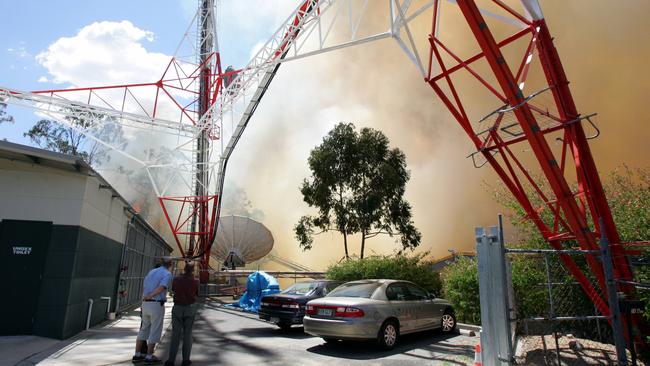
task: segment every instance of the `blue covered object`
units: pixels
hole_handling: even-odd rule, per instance
[[[238,302],[231,305],[240,308],[245,311],[257,313],[260,306],[260,302],[262,297],[280,292],[280,287],[276,278],[262,271],[258,271],[249,275],[247,281],[247,289]]]

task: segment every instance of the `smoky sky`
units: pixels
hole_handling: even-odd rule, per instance
[[[311,251],[301,252],[291,230],[300,216],[313,213],[303,201],[299,189],[302,180],[309,176],[307,158],[310,150],[320,143],[327,132],[338,122],[352,122],[358,127],[371,127],[385,132],[393,147],[401,148],[406,155],[411,178],[407,186],[406,199],[413,205],[413,219],[423,235],[418,252],[429,251],[433,257],[445,256],[448,250],[474,250],[474,227],[495,225],[497,213],[503,211],[484,184],[494,187],[499,185],[496,175],[487,166],[476,170],[466,156],[473,150],[468,138],[392,39],[283,64],[230,160],[226,184],[233,184],[245,191],[253,207],[264,213],[263,222],[274,234],[276,254],[317,269],[323,269],[343,256],[342,238],[330,233],[318,236]],[[612,3],[605,0],[573,0],[568,2],[540,1],[563,63],[580,113],[598,113],[596,120],[602,136],[590,143],[600,173],[605,173],[624,163],[633,166],[648,166],[650,130],[646,125],[650,115],[645,103],[650,91],[650,77],[644,68],[650,54],[650,27],[644,19],[650,12],[650,2],[639,0]],[[454,31],[466,26],[458,15],[445,15],[450,25],[443,29],[461,50],[469,51],[476,46],[474,39],[457,35]],[[367,253],[389,254],[400,248],[395,238],[378,237],[366,243]],[[417,44],[424,47],[430,26],[430,10],[412,28]],[[474,89],[468,88],[465,94],[479,111],[493,110],[499,106],[485,99]],[[358,253],[360,240],[353,236],[350,246],[351,253]],[[384,7],[371,7],[369,16],[372,21]]]

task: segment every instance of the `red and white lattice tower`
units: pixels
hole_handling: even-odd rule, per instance
[[[177,51],[177,55],[170,60],[160,78],[154,82],[90,87],[79,87],[28,92],[0,88],[0,97],[6,98],[8,102],[32,108],[38,113],[76,129],[98,143],[133,161],[146,171],[181,254],[185,257],[201,259],[201,281],[206,282],[209,265],[209,255],[216,228],[219,194],[214,183],[218,161],[213,158],[218,154],[220,145],[216,143],[221,137],[219,120],[214,118],[213,107],[223,87],[224,79],[233,75],[222,75],[216,30],[214,0],[199,0],[198,10]],[[113,144],[110,138],[99,133],[102,125],[116,124],[145,133],[162,133],[172,136],[168,139],[174,146],[165,146],[166,150],[155,157],[142,157]],[[93,121],[94,128],[82,129],[69,122],[69,118],[79,117]],[[185,195],[168,194],[185,190]],[[179,52],[189,52],[185,56]]]

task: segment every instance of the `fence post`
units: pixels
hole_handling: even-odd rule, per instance
[[[601,256],[606,283],[607,296],[609,305],[614,342],[616,347],[617,356],[619,365],[628,365],[626,351],[626,343],[624,335],[617,291],[616,286],[616,282],[614,278],[610,246],[604,230],[604,224],[601,217],[598,224],[601,229],[600,247]]]
[[[481,349],[482,363],[487,366],[511,364],[512,357],[511,352],[511,339],[507,280],[506,276],[505,251],[502,242],[502,235],[498,227],[490,227],[488,232],[483,228],[475,228],[477,246],[479,287],[481,314]]]
[[[502,348],[500,355],[501,361],[505,360],[509,366],[514,363],[514,347],[513,347],[515,331],[512,320],[514,317],[514,303],[513,299],[514,293],[512,286],[511,269],[510,264],[506,257],[506,255],[503,222],[503,218],[502,214],[498,214],[498,246],[499,258],[502,274],[502,289],[503,293],[502,298],[504,302],[503,311],[505,312],[504,317],[506,328],[505,335],[506,335],[504,347],[500,347]]]
[[[562,364],[561,363],[561,357],[555,321],[556,314],[555,313],[555,308],[553,298],[553,293],[552,289],[553,287],[552,280],[550,272],[550,266],[548,257],[549,253],[545,251],[544,256],[545,271],[546,273],[547,286],[549,305],[549,322],[550,322],[554,337],[556,350],[556,354],[558,365]]]

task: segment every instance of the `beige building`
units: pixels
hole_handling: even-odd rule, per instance
[[[152,268],[156,259],[171,252],[172,248],[133,210],[127,201],[90,166],[77,157],[6,142],[0,142],[0,272],[8,301],[3,301],[0,310],[4,314],[15,314],[0,320],[0,335],[31,334],[60,338],[67,338],[84,329],[87,322],[94,324],[103,320],[108,312],[119,311],[137,303],[140,298],[142,277]]]

